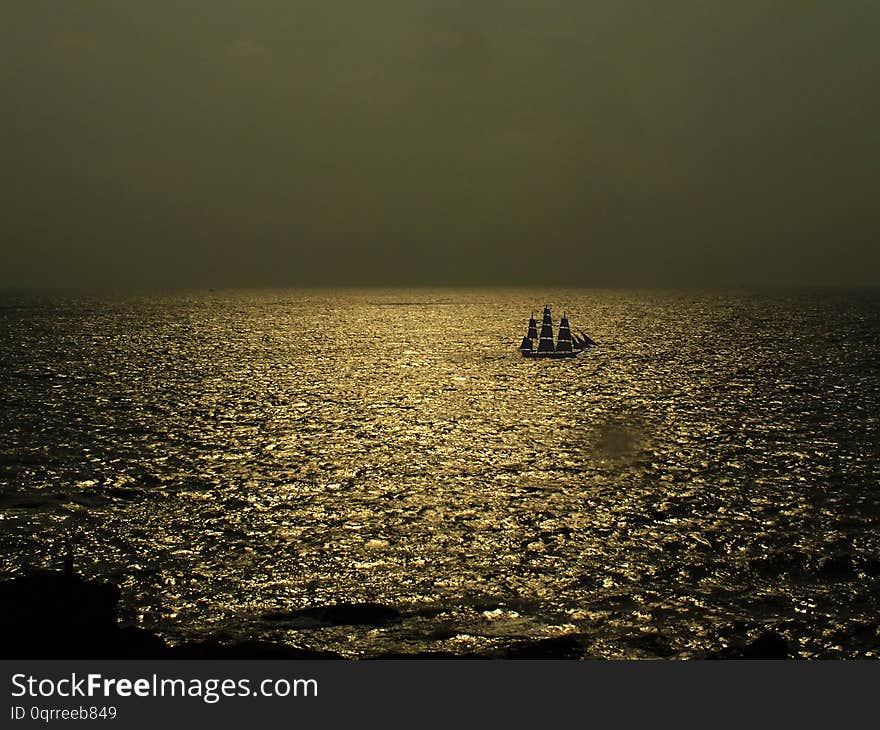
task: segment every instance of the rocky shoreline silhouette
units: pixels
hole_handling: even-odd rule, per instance
[[[171,646],[157,633],[140,627],[119,625],[117,609],[121,594],[119,587],[111,583],[85,579],[75,574],[69,557],[64,571],[37,571],[0,581],[0,638],[6,659],[345,659],[336,652],[262,641],[213,638]],[[460,654],[449,652],[387,653],[369,657],[377,659],[590,659],[590,636],[577,633],[532,640],[513,640],[508,646],[485,653]],[[343,625],[383,627],[399,623],[403,617],[396,608],[378,603],[340,603],[265,613],[262,620],[302,629]],[[761,632],[752,640],[725,642],[723,646],[700,657],[706,659],[788,659],[797,657],[796,646],[773,629]],[[634,637],[632,641],[659,659],[676,656],[664,637],[658,634]],[[869,626],[856,627],[856,634],[880,632],[880,620]],[[858,637],[837,637],[841,642]]]

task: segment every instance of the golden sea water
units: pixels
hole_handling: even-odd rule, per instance
[[[877,656],[880,639],[880,506],[878,420],[880,409],[880,295],[876,292],[718,293],[490,290],[235,291],[123,297],[5,294],[0,297],[0,568],[8,575],[39,567],[59,567],[64,539],[75,538],[78,571],[122,586],[122,616],[177,642],[196,638],[260,638],[361,656],[413,651],[483,652],[521,640],[577,634],[594,657],[694,656],[771,627],[791,640],[801,656]],[[574,360],[524,361],[516,351],[531,313],[547,302],[601,345]],[[382,602],[400,609],[404,620],[393,626],[304,628],[268,618],[270,614],[309,606],[362,601]]]

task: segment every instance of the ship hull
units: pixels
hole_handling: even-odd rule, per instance
[[[540,352],[533,350],[520,350],[521,355],[525,358],[546,359],[554,359],[573,358],[583,354],[586,350],[561,351],[545,352]]]

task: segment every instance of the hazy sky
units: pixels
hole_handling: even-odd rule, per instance
[[[3,256],[0,286],[199,286],[341,284],[537,284],[625,285],[880,284],[880,3],[875,0],[741,0],[713,3],[690,0],[129,0],[3,0],[0,10],[0,220]]]

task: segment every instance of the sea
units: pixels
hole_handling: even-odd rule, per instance
[[[776,631],[799,657],[877,657],[880,653],[880,290],[694,291],[475,289],[224,290],[100,295],[20,292],[0,293],[0,578],[41,568],[60,569],[69,539],[79,574],[121,586],[120,620],[158,632],[167,642],[265,640],[363,658],[404,653],[485,654],[529,642],[576,636],[590,658],[698,658]],[[599,344],[580,357],[566,360],[525,360],[516,352],[529,320],[547,304]],[[311,626],[282,619],[300,608],[366,601],[398,609],[402,620],[385,626]]]

